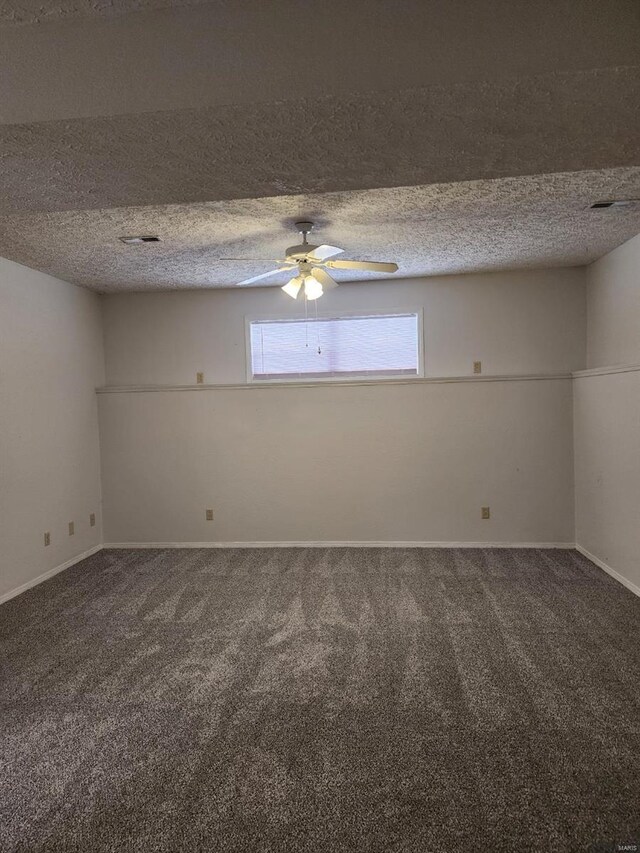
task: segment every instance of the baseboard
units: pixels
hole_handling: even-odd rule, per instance
[[[640,588],[634,584],[625,577],[609,566],[582,546],[576,543],[575,549],[598,567],[604,571],[636,595],[640,597]]]
[[[104,549],[143,549],[250,548],[316,548],[339,547],[368,548],[486,548],[575,549],[634,593],[640,596],[640,589],[581,546],[573,543],[476,542],[392,541],[319,541],[257,542],[201,542],[107,543],[97,545],[10,591],[0,596],[0,605],[81,561]]]
[[[593,563],[640,598],[640,588],[580,545],[576,543],[468,542],[398,541],[319,541],[257,542],[198,542],[110,543],[100,544],[95,546],[14,589],[0,596],[0,605],[103,549],[153,549],[238,548],[282,548],[286,547],[305,548],[349,547],[358,548],[494,548],[575,549]]]
[[[61,564],[49,570],[35,578],[8,592],[0,596],[0,604],[1,604],[15,597],[83,560],[102,550],[103,545],[99,544]]]
[[[103,547],[107,549],[132,549],[211,548],[327,548],[331,547],[374,548],[522,548],[545,549],[575,549],[575,543],[505,542],[460,542],[450,541],[446,542],[428,541],[256,541],[250,542],[242,541],[240,542],[135,542],[105,543]]]

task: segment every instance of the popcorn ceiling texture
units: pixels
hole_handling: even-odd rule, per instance
[[[190,0],[0,0],[0,160],[0,255],[98,290],[227,286],[265,270],[264,264],[218,264],[220,255],[278,257],[296,238],[289,228],[295,218],[310,217],[323,226],[317,238],[344,246],[347,256],[397,260],[402,276],[586,263],[638,232],[638,210],[586,214],[584,208],[599,197],[639,195],[640,81],[633,34],[640,23],[637,3],[618,0],[605,11],[599,2],[548,2],[534,9],[524,0],[469,4],[469,10],[438,0],[406,0],[402,25],[389,4],[350,5],[331,0],[317,14],[302,73],[296,73],[298,22],[294,3],[277,4],[279,16],[258,0],[210,0],[189,11]],[[117,242],[118,235],[159,232],[162,244],[131,249]],[[112,13],[173,6],[178,11],[118,18]],[[357,280],[359,274],[345,273],[341,280]]]
[[[237,105],[326,98],[375,91],[384,99],[392,93],[427,87],[514,80],[597,69],[601,72],[639,65],[640,4],[635,0],[490,0],[401,0],[397,3],[374,0],[325,0],[320,7],[294,0],[241,0],[216,0],[191,6],[178,1],[169,8],[142,11],[138,0],[0,0],[6,18],[0,18],[0,123],[13,124]],[[611,125],[601,123],[600,111],[610,112],[609,97],[595,78],[589,92],[591,116],[587,135],[611,138]],[[9,19],[22,4],[35,9],[42,22],[29,26],[15,26]],[[533,127],[533,117],[524,106],[529,92],[525,85],[518,110]],[[505,112],[491,128],[500,135],[510,125],[510,117]],[[546,101],[526,105],[545,122]],[[439,124],[440,114],[430,113],[430,124]],[[306,117],[313,124],[316,117],[311,105]],[[558,171],[569,166],[534,170],[538,172]],[[258,132],[265,136],[271,129],[263,124]],[[381,134],[390,129],[382,116]],[[134,14],[111,14],[126,9]]]
[[[403,186],[640,165],[640,70],[632,68],[616,68],[407,90],[282,101],[0,126],[0,213],[112,208]]]
[[[400,266],[398,277],[505,269],[577,265],[591,262],[640,231],[640,205],[620,210],[591,211],[587,208],[594,200],[613,197],[640,197],[640,167],[386,189],[188,204],[0,216],[0,253],[11,259],[62,278],[103,292],[227,286],[276,266],[260,262],[220,262],[221,257],[282,258],[285,248],[299,241],[292,223],[297,219],[309,217],[317,224],[311,240],[343,247],[346,258],[395,260]],[[117,237],[143,233],[161,236],[161,243],[125,247]],[[342,282],[375,278],[373,274],[333,271]],[[264,282],[265,286],[281,285],[290,277],[286,273]]]
[[[45,0],[4,0],[0,5],[0,22],[14,25],[41,23],[88,15],[109,15],[176,7],[188,7],[212,1],[210,0],[56,0],[52,2]]]

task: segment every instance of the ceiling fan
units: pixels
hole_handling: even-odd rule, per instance
[[[346,269],[393,273],[398,270],[398,265],[394,263],[372,261],[330,260],[335,256],[342,253],[343,249],[328,245],[311,245],[306,238],[313,228],[313,223],[308,221],[300,221],[295,223],[297,229],[304,239],[301,244],[286,248],[284,260],[271,259],[264,261],[280,264],[278,268],[239,282],[238,285],[247,285],[283,272],[295,272],[294,277],[280,289],[296,300],[302,290],[307,301],[319,298],[324,291],[338,286],[338,282],[329,275],[327,269]],[[221,261],[264,260],[257,259],[222,258]]]

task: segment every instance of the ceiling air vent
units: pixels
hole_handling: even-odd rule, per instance
[[[599,201],[590,205],[590,209],[626,208],[638,204],[639,199],[625,199],[621,200],[615,200]]]
[[[125,237],[120,237],[119,240],[125,244],[129,245],[133,244],[152,243],[156,242],[160,242],[160,238],[157,236],[127,236]]]

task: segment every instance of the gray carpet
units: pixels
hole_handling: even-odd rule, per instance
[[[266,549],[262,550],[106,550],[0,607],[1,687],[0,851],[54,851],[227,851],[287,853],[291,851],[399,851],[421,853],[472,851],[603,851],[640,837],[640,600],[575,552],[535,550]]]

